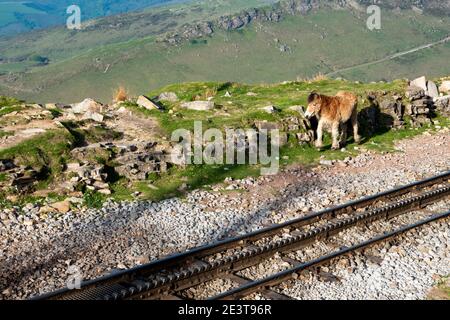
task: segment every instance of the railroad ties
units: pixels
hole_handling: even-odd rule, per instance
[[[304,270],[316,267],[337,258],[371,246],[432,222],[448,218],[450,212],[438,213],[425,210],[427,206],[447,198],[450,194],[450,171],[441,175],[325,210],[307,215],[284,223],[275,225],[250,233],[193,249],[152,262],[148,264],[82,283],[80,290],[64,289],[34,298],[36,300],[110,300],[133,299],[182,299],[183,291],[217,279],[225,279],[238,285],[233,289],[208,298],[210,299],[238,299],[246,297],[254,293],[258,293],[268,299],[291,299],[271,289],[284,282],[296,278],[298,274]],[[371,226],[380,221],[391,220],[410,212],[413,217],[415,211],[427,215],[397,229],[389,230],[363,241],[324,254],[304,262],[289,258],[288,254],[322,241],[326,243],[345,231],[358,226]],[[291,267],[261,279],[254,280],[243,277],[239,272],[266,262],[276,255],[282,256],[282,260]]]

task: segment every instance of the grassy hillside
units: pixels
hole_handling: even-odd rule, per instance
[[[326,73],[380,59],[390,55],[441,39],[450,34],[450,26],[445,20],[427,15],[419,15],[413,11],[387,12],[383,15],[383,27],[381,31],[370,32],[365,25],[366,16],[343,10],[335,11],[322,10],[305,16],[291,16],[278,23],[256,22],[241,30],[228,32],[220,31],[209,37],[178,46],[170,46],[155,42],[154,36],[106,45],[42,67],[33,67],[29,72],[1,78],[0,90],[14,96],[37,101],[76,101],[88,96],[109,102],[113,89],[122,84],[133,94],[144,92],[149,88],[156,88],[171,83],[190,81],[234,81],[254,83],[267,82],[271,83],[291,79],[310,77],[319,73]],[[450,73],[450,67],[447,62],[450,56],[447,43],[393,60],[336,74],[346,78],[367,81],[388,80],[401,77],[412,77],[422,74],[437,76]]]
[[[400,80],[388,83],[357,83],[349,81],[327,80],[318,81],[302,81],[270,85],[254,85],[225,82],[201,82],[172,84],[146,93],[151,96],[165,92],[174,92],[180,100],[176,102],[163,102],[165,112],[152,111],[139,107],[134,102],[128,102],[123,105],[141,119],[149,118],[153,120],[165,140],[169,140],[174,129],[181,128],[192,130],[194,121],[202,121],[204,130],[211,128],[252,128],[257,120],[266,120],[284,125],[293,117],[299,114],[289,108],[294,105],[305,105],[308,94],[313,90],[332,95],[341,90],[351,90],[359,96],[361,110],[369,105],[366,97],[370,92],[386,98],[396,93],[403,93],[407,85],[405,81]],[[131,181],[121,178],[110,182],[112,197],[119,200],[136,198],[131,195],[137,191],[141,193],[140,198],[155,200],[182,194],[184,191],[222,182],[226,177],[241,178],[260,174],[260,165],[192,165],[185,168],[173,166],[165,173],[149,176],[148,180]],[[61,165],[73,162],[71,150],[81,144],[76,141],[85,141],[97,142],[110,140],[114,133],[106,127],[99,128],[91,127],[88,131],[78,130],[51,131],[0,151],[1,159],[16,159],[19,163],[38,168],[45,166],[50,169],[48,175],[36,186],[36,190],[55,190],[62,177]],[[319,151],[310,144],[302,145],[295,139],[295,132],[289,131],[289,139],[287,145],[282,148],[280,155],[280,163],[282,167],[292,164],[313,165],[318,163],[320,159],[337,160],[356,155],[363,150],[385,151],[394,151],[394,141],[426,132],[450,126],[450,119],[437,116],[439,128],[430,123],[418,128],[412,128],[407,118],[406,129],[392,130],[382,128],[376,133],[368,135],[361,126],[364,139],[358,147],[350,136],[346,150],[330,150],[330,135],[326,133],[324,150]],[[185,109],[180,107],[183,102],[190,101],[196,97],[204,98],[211,97],[217,106],[214,110],[200,112]],[[12,111],[15,105],[20,104],[16,99],[0,99],[0,110],[6,114]],[[279,111],[270,115],[259,109],[269,104],[276,105]],[[0,194],[0,206],[6,202],[2,200],[5,195]],[[54,112],[55,120],[60,120],[58,112]],[[19,201],[30,201],[26,195]],[[105,196],[96,195],[99,200],[104,200]],[[249,97],[248,92],[256,94]],[[4,116],[0,112],[0,119]],[[230,95],[225,96],[227,91]]]

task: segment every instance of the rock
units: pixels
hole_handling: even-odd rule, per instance
[[[157,97],[158,101],[162,101],[177,102],[178,100],[178,99],[177,95],[173,92],[163,92]]]
[[[214,109],[215,105],[213,101],[194,101],[190,102],[186,102],[181,105],[181,107],[191,110],[200,111],[206,111]]]
[[[296,136],[298,141],[301,145],[312,142],[314,139],[314,133],[311,129],[311,131],[304,133],[297,133]]]
[[[436,84],[432,81],[428,81],[427,90],[427,92],[426,92],[429,97],[435,98],[439,97],[439,92]]]
[[[98,193],[105,195],[111,195],[111,193],[112,193],[110,189],[102,189],[98,190]]]
[[[410,101],[416,100],[425,97],[425,90],[419,87],[412,85],[408,87],[405,93],[406,97],[410,99]]]
[[[136,102],[139,106],[144,108],[148,110],[159,110],[163,109],[149,98],[145,96],[141,95],[142,96],[139,96]]]
[[[107,183],[106,183],[99,181],[95,181],[93,185],[95,187],[98,189],[105,189],[109,188],[109,184]]]
[[[334,164],[332,160],[322,160],[324,159],[320,160],[320,164],[326,166],[333,166],[333,164]]]
[[[59,212],[64,213],[66,213],[70,211],[70,203],[68,200],[64,200],[64,201],[57,202],[50,205],[51,207],[55,209]]]
[[[22,223],[26,226],[32,226],[34,222],[32,221],[34,220],[27,219],[29,220],[26,220]]]
[[[9,170],[15,167],[14,162],[12,160],[8,159],[4,159],[0,160],[0,172],[2,172],[8,170]]]
[[[224,96],[225,97],[231,97],[231,95],[229,91],[227,91]]]
[[[260,110],[261,110],[267,113],[272,114],[278,112],[277,108],[275,106],[271,105],[269,106],[268,106],[260,108]]]
[[[6,198],[7,200],[14,203],[18,201],[18,196],[16,195],[7,195]]]
[[[427,81],[425,76],[423,76],[421,77],[416,79],[410,82],[410,86],[414,86],[420,88],[426,92],[428,90],[427,85]]]
[[[439,91],[442,93],[448,93],[446,94],[450,93],[450,80],[445,80],[447,81],[443,81],[439,88]]]
[[[40,214],[45,214],[53,212],[57,211],[56,210],[56,209],[49,206],[44,206],[40,208],[39,211]]]
[[[289,110],[300,113],[302,115],[304,115],[305,109],[305,107],[304,106],[296,105],[297,106],[292,106],[287,109]]]
[[[90,98],[88,98],[83,101],[79,103],[72,106],[72,109],[73,113],[78,114],[84,114],[89,111],[91,112],[95,112],[99,113],[103,112],[103,105]]]
[[[83,119],[88,119],[93,120],[97,122],[103,122],[104,116],[102,114],[95,112],[94,112],[89,111],[84,114]]]
[[[5,295],[3,296],[8,297],[12,295],[12,290],[11,288],[7,288],[2,291],[2,295]]]
[[[281,125],[275,122],[261,121],[255,121],[255,125],[258,130],[274,130],[278,129],[279,130],[281,129]]]
[[[257,93],[251,92],[249,92],[245,95],[250,96],[257,96]]]

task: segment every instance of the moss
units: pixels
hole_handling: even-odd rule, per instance
[[[64,130],[52,130],[43,134],[25,141],[17,145],[0,151],[0,158],[7,159],[14,159],[18,164],[32,167],[38,170],[47,170],[47,177],[51,176],[55,177],[61,173],[64,165],[69,157],[69,153],[74,142],[74,137],[68,132]]]
[[[104,202],[106,201],[106,196],[95,191],[88,191],[84,193],[83,197],[85,205],[89,208],[95,208],[97,209],[102,207]]]

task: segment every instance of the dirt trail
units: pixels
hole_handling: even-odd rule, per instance
[[[402,56],[406,55],[426,49],[430,48],[437,45],[445,43],[449,41],[450,41],[450,36],[447,37],[439,41],[423,45],[415,48],[388,56],[384,58],[369,62],[352,66],[333,71],[334,72],[327,73],[326,76],[331,76],[335,75],[339,73],[348,71],[362,67],[370,66],[376,64],[384,62],[395,59]]]

